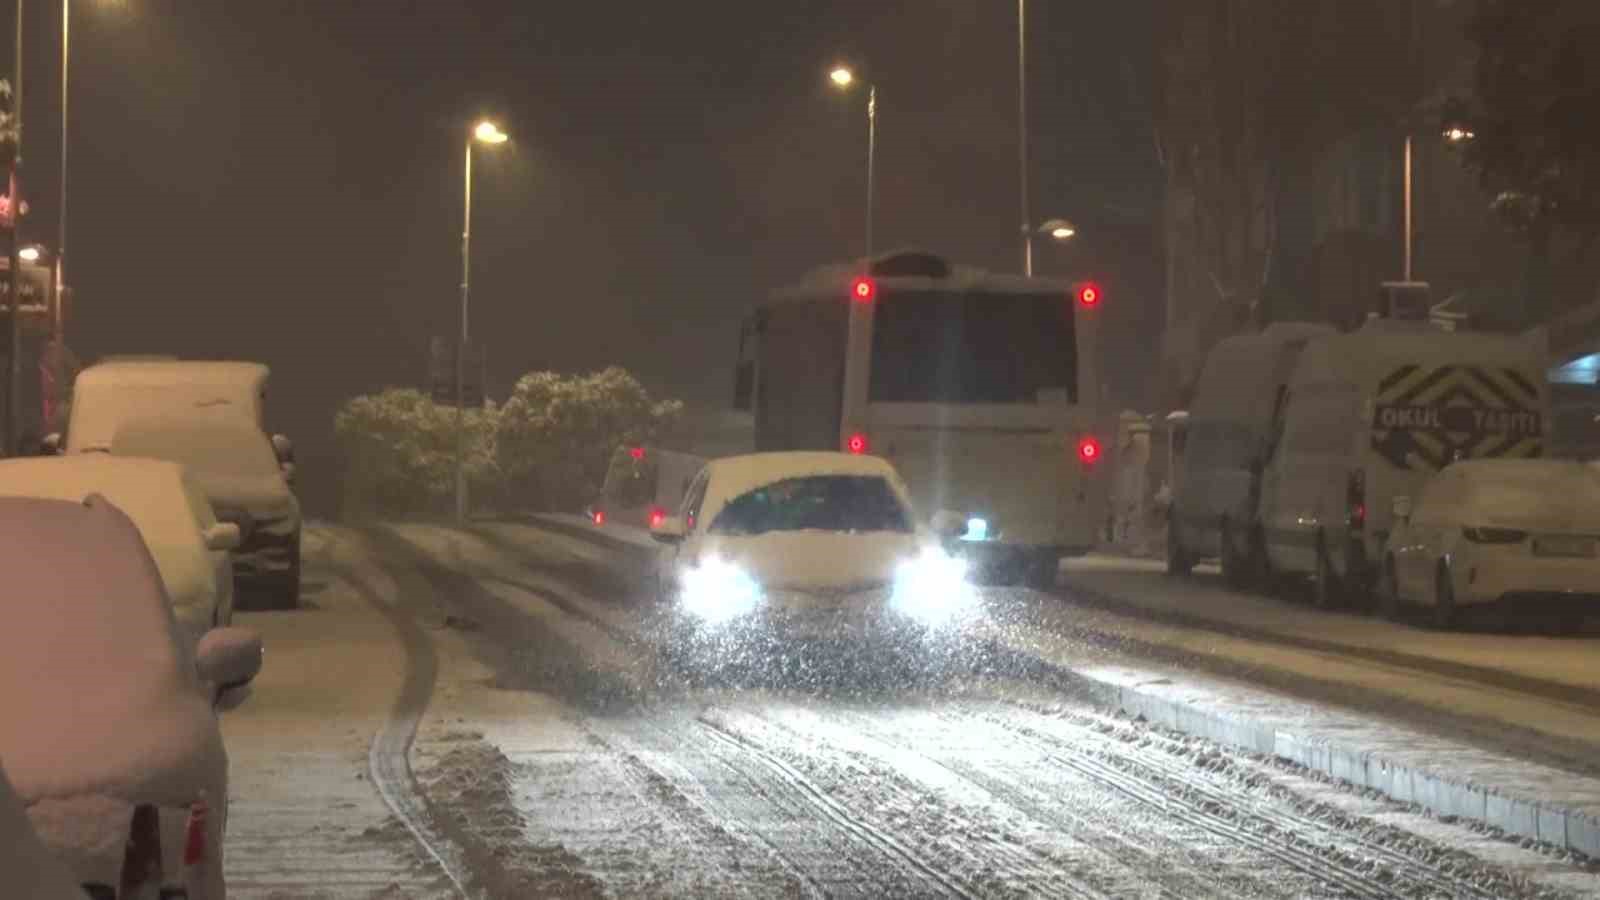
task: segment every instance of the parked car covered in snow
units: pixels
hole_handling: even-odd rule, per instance
[[[0,496],[20,496],[79,501],[95,493],[103,496],[132,518],[158,567],[179,624],[195,643],[213,627],[231,624],[234,605],[233,569],[230,552],[240,543],[238,526],[218,521],[196,479],[179,464],[155,459],[115,458],[100,453],[59,458],[0,460]]]
[[[251,421],[231,417],[157,417],[127,421],[111,439],[110,450],[114,456],[160,458],[183,464],[209,498],[218,519],[241,525],[241,542],[234,552],[234,572],[240,587],[264,587],[273,606],[290,609],[298,605],[302,522],[300,506],[287,481],[269,436]]]
[[[963,561],[947,553],[932,536],[918,533],[907,489],[892,466],[881,458],[832,452],[787,452],[745,455],[712,461],[696,476],[677,514],[655,525],[651,534],[669,548],[660,561],[657,586],[661,601],[698,633],[751,629],[772,633],[808,635],[857,634],[884,629],[947,632],[975,613],[979,602]]]
[[[1436,626],[1449,627],[1464,608],[1497,605],[1512,613],[1554,612],[1574,631],[1588,614],[1600,612],[1600,472],[1579,462],[1555,460],[1483,460],[1455,463],[1429,480],[1415,499],[1405,496],[1395,498],[1395,525],[1389,537],[1379,597],[1386,614],[1398,617],[1409,605],[1427,608]]]
[[[189,900],[221,900],[225,895],[222,853],[228,799],[227,760],[213,704],[252,681],[262,665],[261,643],[252,631],[229,627],[211,631],[193,651],[181,636],[155,563],[131,518],[97,494],[81,502],[31,498],[0,498],[0,571],[5,571],[7,588],[0,597],[0,758],[38,836],[81,884],[128,897],[156,896],[155,889],[185,891]]]

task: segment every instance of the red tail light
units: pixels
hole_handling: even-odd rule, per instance
[[[649,527],[655,528],[659,526],[664,522],[666,515],[664,510],[659,507],[653,507],[650,512],[649,517]]]
[[[876,296],[876,283],[869,277],[858,277],[852,281],[850,292],[852,299],[857,302],[866,303],[872,302]]]
[[[592,513],[592,520],[596,526],[602,526],[605,524],[606,516],[604,510],[597,510]]]
[[[206,841],[206,830],[207,810],[205,802],[201,800],[194,803],[191,808],[187,826],[183,861],[185,866],[197,865],[205,859],[207,846]]]
[[[866,435],[859,433],[854,433],[846,440],[846,448],[849,453],[858,455],[865,454],[869,449],[869,443]]]
[[[646,454],[644,447],[633,447],[628,451],[631,458],[636,461],[644,461]]]
[[[1100,460],[1102,453],[1102,448],[1100,443],[1095,437],[1084,437],[1077,444],[1077,455],[1080,461],[1087,465],[1092,465]]]
[[[1350,473],[1347,485],[1347,512],[1348,524],[1351,529],[1358,530],[1364,529],[1366,521],[1367,511],[1365,500],[1365,491],[1364,474],[1360,471]]]
[[[158,891],[163,878],[159,820],[158,810],[149,804],[136,807],[133,814],[116,897],[140,897]]]

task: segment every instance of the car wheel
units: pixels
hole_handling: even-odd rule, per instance
[[[1239,553],[1231,523],[1224,519],[1220,531],[1220,559],[1222,572],[1225,581],[1230,588],[1241,591],[1250,590],[1255,580],[1255,565],[1253,549],[1245,554]]]
[[[1166,551],[1166,572],[1169,576],[1180,577],[1185,577],[1191,574],[1194,564],[1193,560],[1189,558],[1182,545],[1180,529],[1175,520],[1169,518],[1167,530]]]
[[[1397,575],[1394,561],[1391,557],[1386,559],[1376,589],[1378,610],[1381,616],[1390,621],[1401,621],[1404,613],[1404,604],[1399,592]]]
[[[1451,630],[1457,625],[1458,613],[1453,583],[1448,567],[1442,563],[1438,567],[1436,579],[1435,604],[1432,613],[1432,623],[1435,628],[1441,630]]]
[[[276,610],[291,610],[299,608],[301,587],[301,536],[297,531],[291,545],[288,565],[286,570],[274,577],[269,584],[268,608]]]
[[[1327,610],[1337,608],[1340,600],[1340,586],[1331,564],[1331,559],[1328,552],[1325,538],[1319,532],[1316,543],[1316,561],[1314,579],[1314,603],[1317,608]]]

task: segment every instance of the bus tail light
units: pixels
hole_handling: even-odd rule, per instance
[[[877,287],[872,278],[862,276],[856,278],[852,281],[850,291],[852,300],[861,303],[871,303],[876,297]]]
[[[1102,447],[1099,441],[1094,437],[1090,436],[1079,439],[1077,446],[1077,456],[1080,462],[1086,465],[1093,465],[1099,461],[1102,455]]]
[[[856,455],[861,455],[867,453],[870,448],[869,440],[865,434],[858,432],[851,434],[845,442],[845,449],[850,453]]]

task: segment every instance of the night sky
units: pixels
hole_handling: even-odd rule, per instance
[[[473,331],[486,340],[494,379],[505,382],[530,369],[588,370],[620,362],[658,389],[704,404],[727,402],[738,317],[760,294],[815,264],[858,254],[862,243],[865,137],[864,95],[839,96],[825,80],[830,63],[847,58],[880,86],[878,248],[915,245],[988,267],[1018,269],[1014,3],[1005,0],[563,3],[504,2],[75,0],[68,271],[78,299],[68,341],[83,358],[134,352],[258,359],[274,368],[273,424],[297,438],[312,511],[329,512],[332,413],[346,396],[391,385],[422,385],[428,336],[456,329],[463,139],[476,116],[494,115],[514,141],[476,156]],[[1031,0],[1030,77],[1035,218],[1155,220],[1160,181],[1149,125],[1151,1]],[[33,239],[54,243],[58,144],[59,3],[28,2],[25,179],[35,212],[24,223]],[[1046,246],[1037,260],[1041,275],[1069,267],[1068,253]]]

